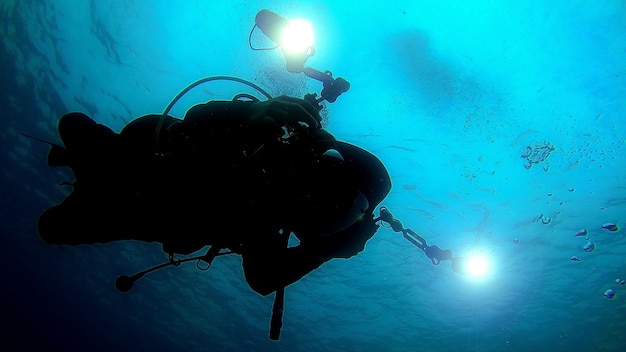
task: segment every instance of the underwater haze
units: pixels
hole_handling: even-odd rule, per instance
[[[0,0],[2,126],[0,130],[2,258],[2,350],[7,351],[390,351],[626,351],[626,284],[626,229],[626,182],[626,2],[619,0],[591,1],[456,1],[448,0],[398,1],[328,1]],[[117,132],[136,117],[161,112],[182,89],[200,78],[225,75],[249,80],[276,96],[283,94],[299,97],[322,90],[321,82],[287,71],[281,50],[253,51],[248,42],[257,12],[266,7],[286,18],[306,19],[313,25],[315,54],[305,65],[349,80],[352,88],[324,108],[325,126],[336,138],[371,151],[387,166],[394,187],[383,203],[406,227],[459,256],[484,255],[489,265],[485,278],[457,274],[446,261],[437,266],[402,235],[382,227],[357,257],[332,260],[287,288],[281,340],[267,339],[273,296],[259,296],[244,282],[240,256],[218,257],[207,272],[188,264],[149,273],[124,295],[114,288],[114,279],[168,261],[159,244],[132,241],[71,247],[46,244],[37,234],[36,219],[45,209],[62,201],[71,190],[59,183],[73,179],[71,170],[46,166],[47,145],[24,137],[21,133],[60,143],[56,128],[60,115],[78,110]],[[193,89],[176,104],[170,114],[182,118],[190,106],[212,100],[231,100],[237,93],[255,91],[233,82],[210,82]],[[257,28],[251,39],[256,47],[269,44]]]

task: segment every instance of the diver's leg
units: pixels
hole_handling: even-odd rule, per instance
[[[63,115],[60,119],[58,125],[59,134],[66,149],[60,148],[55,152],[51,151],[48,156],[49,166],[67,166],[71,167],[76,178],[73,192],[59,205],[50,208],[43,213],[38,220],[38,231],[42,239],[49,243],[73,245],[83,243],[106,242],[114,239],[108,238],[105,233],[110,227],[97,223],[107,216],[106,208],[110,206],[114,207],[108,199],[112,199],[116,193],[114,184],[118,184],[116,175],[123,171],[123,167],[116,166],[116,158],[120,155],[119,150],[118,135],[106,126],[100,125],[84,114],[74,112]]]
[[[73,112],[62,116],[58,124],[58,128],[60,136],[64,144],[67,149],[82,149],[86,147],[97,147],[102,140],[110,138],[115,134],[111,129],[103,125],[97,123],[92,119],[83,113]]]
[[[114,219],[107,219],[105,214],[100,213],[98,207],[94,207],[90,201],[83,200],[73,192],[59,205],[49,208],[39,217],[37,226],[40,237],[45,241],[52,244],[73,245],[104,242],[108,242],[116,240],[123,239],[123,228],[118,231],[111,231],[111,226],[107,225],[106,221],[114,221]]]
[[[129,159],[130,154],[119,135],[106,126],[99,124],[84,114],[74,112],[63,115],[59,121],[58,126],[59,134],[67,151],[65,163],[58,160],[51,162],[49,154],[49,164],[57,166],[65,165],[71,167],[77,180],[82,180],[83,184],[96,184],[104,181],[111,182],[120,176],[131,163]]]
[[[147,156],[137,151],[135,146],[107,127],[99,124],[82,113],[68,113],[61,118],[58,126],[59,132],[67,151],[63,157],[68,163],[55,163],[55,166],[70,166],[74,172],[76,179],[72,193],[60,204],[45,211],[38,220],[38,232],[43,240],[50,243],[71,245],[107,242],[134,239],[148,242],[161,240],[164,220],[159,212],[150,209],[160,209],[165,202],[158,196],[162,185],[150,170],[161,170],[145,160]]]

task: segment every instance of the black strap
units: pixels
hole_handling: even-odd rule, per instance
[[[284,300],[285,288],[283,287],[276,291],[276,292],[272,309],[272,313],[270,325],[270,331],[269,338],[272,340],[279,340],[280,336],[280,332],[282,327],[282,320],[284,309]]]
[[[272,309],[272,314],[270,324],[270,328],[269,339],[277,341],[280,337],[280,333],[282,326],[282,320],[284,309],[284,302],[285,288],[284,286],[277,289],[275,294],[274,301]],[[288,242],[291,231],[289,228],[289,230],[283,229],[280,235],[280,241],[286,250],[288,246]]]

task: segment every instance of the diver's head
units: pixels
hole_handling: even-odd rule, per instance
[[[348,166],[343,157],[337,150],[331,149],[325,152],[311,164],[301,168],[293,174],[291,187],[289,191],[291,196],[290,209],[290,217],[293,222],[293,231],[302,239],[312,236],[327,236],[340,231],[352,225],[362,213],[370,209],[367,199],[359,189],[355,176]]]
[[[381,163],[374,156],[359,148],[345,143],[338,143],[328,149],[311,163],[295,171],[292,176],[289,189],[290,199],[288,212],[293,232],[302,240],[329,236],[346,229],[352,225],[364,214],[371,214],[376,206],[388,192],[390,187],[389,177]]]

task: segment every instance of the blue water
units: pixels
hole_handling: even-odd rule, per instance
[[[622,1],[183,1],[35,1],[0,1],[1,207],[2,264],[1,285],[2,350],[10,351],[256,351],[625,351],[626,343],[626,288],[613,280],[626,278],[626,230],[611,232],[600,227],[609,221],[626,227],[626,4]],[[167,260],[158,244],[134,242],[72,247],[47,245],[36,235],[36,219],[43,210],[63,200],[70,190],[57,184],[72,178],[71,171],[46,167],[47,146],[21,137],[20,132],[57,141],[56,122],[67,111],[82,111],[117,131],[137,116],[162,112],[172,98],[189,83],[206,76],[231,75],[254,81],[274,94],[302,95],[321,91],[321,83],[286,71],[281,51],[251,51],[247,42],[257,11],[266,7],[288,18],[306,18],[315,26],[315,54],[306,65],[348,79],[352,88],[326,109],[330,133],[373,152],[387,165],[394,187],[383,203],[407,226],[422,234],[430,242],[464,257],[478,251],[490,259],[490,274],[480,281],[452,272],[447,261],[436,267],[410,243],[389,229],[381,229],[361,254],[348,260],[334,259],[287,289],[283,333],[278,343],[267,339],[272,296],[262,297],[246,286],[239,256],[219,257],[209,271],[198,271],[192,263],[145,276],[130,293],[121,294],[112,287],[116,276],[134,273]],[[246,88],[224,82],[203,85],[184,97],[171,112],[180,118],[194,104],[214,99],[229,99]],[[526,169],[525,150],[550,143],[555,150]],[[596,248],[592,253],[582,250],[588,240],[573,235],[583,227]],[[607,288],[616,291],[613,300],[602,295]]]

